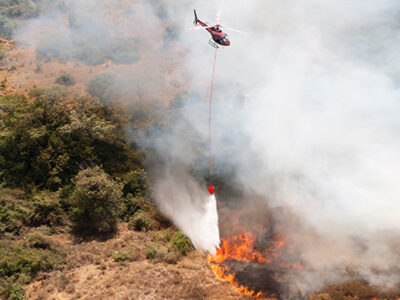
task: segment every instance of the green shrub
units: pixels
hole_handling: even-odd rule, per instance
[[[6,59],[7,51],[7,50],[3,48],[0,48],[0,61],[4,59],[5,57]],[[5,78],[5,79],[1,81],[1,88],[4,90],[6,86],[7,80],[7,78]]]
[[[131,218],[129,222],[128,227],[130,230],[141,231],[146,231],[150,230],[154,227],[154,223],[153,221],[145,211],[139,210],[141,211],[136,212],[134,216],[132,217]]]
[[[68,220],[67,211],[61,207],[59,198],[56,192],[42,191],[33,196],[16,189],[4,188],[0,190],[0,238],[5,236],[11,238],[22,233],[24,226],[35,226],[48,225],[52,230],[56,230],[55,226],[61,226],[66,225]]]
[[[2,197],[0,200],[0,237],[6,234],[19,234],[22,227],[23,212],[23,208],[15,201],[8,201]]]
[[[174,264],[179,260],[180,256],[180,255],[173,251],[169,251],[166,247],[163,247],[157,244],[155,245],[149,245],[146,250],[145,255],[146,258],[150,260],[154,260],[160,262],[165,262],[170,264]]]
[[[130,259],[131,257],[129,253],[121,251],[117,251],[114,255],[113,257],[114,261],[122,263]]]
[[[57,194],[46,192],[45,191],[33,197],[32,200],[33,206],[31,211],[25,219],[25,224],[31,226],[39,226],[43,225],[52,226],[59,226],[66,225],[66,219],[67,217],[60,205],[60,202]]]
[[[2,241],[4,242],[0,242],[0,277],[8,277],[20,274],[25,274],[31,278],[41,271],[47,271],[51,270],[62,262],[63,258],[61,254],[56,251],[39,249],[29,248],[23,247],[25,246]]]
[[[59,101],[65,98],[70,92],[69,90],[64,87],[55,86],[44,90],[44,94],[45,100],[44,104],[54,104]],[[59,108],[61,107],[56,107]]]
[[[38,98],[43,95],[44,95],[46,90],[42,88],[33,88],[28,92],[29,96],[34,98]]]
[[[55,250],[30,248],[15,242],[7,241],[0,241],[0,297],[4,297],[6,299],[22,299],[23,295],[23,290],[22,285],[29,283],[39,272],[47,272],[59,267],[64,263],[64,255]]]
[[[131,195],[133,194],[128,194],[128,195],[122,198],[122,202],[120,218],[124,221],[125,221],[129,222],[130,218],[135,215],[135,213],[139,211],[140,210],[145,210],[148,205],[148,200],[147,200],[143,198],[136,198]]]
[[[131,194],[135,197],[141,197],[145,196],[148,187],[147,182],[147,175],[145,170],[143,169],[139,169],[141,170],[134,170],[128,173],[124,176],[124,184],[123,191],[124,195]]]
[[[150,206],[150,208],[149,210],[152,217],[152,218],[157,225],[159,227],[164,228],[168,228],[172,226],[173,226],[173,224],[170,219],[169,219],[165,216],[161,214],[159,210],[157,210],[154,206]]]
[[[30,235],[25,238],[25,242],[26,246],[33,248],[40,249],[50,249],[51,247],[48,239],[42,235],[38,233],[33,233],[35,234]]]
[[[75,233],[86,234],[114,234],[117,230],[118,217],[120,213],[120,198],[122,194],[122,186],[111,179],[112,178],[99,167],[94,167],[80,171],[74,180],[75,184],[74,199],[74,207],[72,217]]]
[[[170,249],[171,249],[181,255],[185,255],[191,251],[195,249],[193,245],[189,239],[182,233],[180,232],[176,232],[172,237],[170,243]]]
[[[55,81],[55,83],[67,86],[72,86],[76,84],[76,82],[74,78],[69,74],[65,74],[58,76]]]
[[[0,15],[0,36],[7,38],[11,38],[14,32],[17,27],[17,22],[14,20],[10,19],[5,16]]]
[[[149,245],[146,250],[145,255],[147,259],[155,259],[157,257],[158,249],[156,247]]]
[[[166,242],[169,243],[174,234],[174,231],[171,229],[165,229],[167,230],[156,231],[151,234],[151,237],[152,241]]]
[[[12,236],[21,234],[23,228],[23,224],[28,217],[32,210],[32,204],[29,197],[28,199],[25,193],[18,189],[5,188],[0,186],[0,238],[5,236],[11,238]]]
[[[24,297],[24,290],[23,286],[19,283],[12,282],[12,280],[7,280],[9,281],[3,281],[0,285],[0,296],[3,296],[5,299],[10,300],[22,300]]]

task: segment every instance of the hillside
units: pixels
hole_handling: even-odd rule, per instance
[[[51,236],[50,243],[57,245],[58,249],[67,254],[67,266],[63,269],[49,273],[27,286],[25,296],[30,299],[184,299],[244,299],[229,283],[217,280],[210,269],[205,255],[196,251],[177,261],[171,263],[165,262],[165,258],[146,259],[146,250],[149,245],[160,244],[160,241],[154,238],[156,232],[143,233],[130,231],[125,224],[120,227],[118,237],[104,242],[95,241],[83,242],[75,242],[71,236],[64,234],[58,234]],[[120,262],[115,261],[115,256],[118,251],[128,254],[128,258]]]
[[[141,56],[140,61],[134,64],[115,64],[111,60],[97,65],[88,65],[78,60],[71,59],[66,62],[61,62],[57,60],[50,60],[38,57],[35,47],[23,46],[18,46],[12,41],[0,37],[0,48],[3,52],[3,57],[1,61],[0,74],[0,79],[4,83],[1,90],[2,95],[10,93],[26,93],[31,89],[36,87],[47,88],[57,85],[55,82],[60,75],[67,74],[71,75],[77,83],[68,88],[75,94],[82,95],[87,95],[86,86],[94,76],[103,73],[108,73],[117,74],[123,78],[129,78],[135,74],[141,73],[141,70],[148,69],[149,74],[141,74],[145,77],[139,80],[137,90],[143,94],[144,99],[150,98],[155,99],[168,103],[178,94],[182,91],[182,84],[185,74],[180,74],[178,66],[177,54],[174,50],[163,52],[162,56],[158,56],[156,61],[154,55],[146,55],[145,49],[140,49]],[[160,75],[155,76],[151,72],[152,66],[157,68]],[[150,89],[152,90],[151,96],[147,94]],[[160,77],[162,73],[162,82]]]
[[[263,195],[266,184],[275,194],[294,156],[289,155],[284,168],[271,163],[278,175],[267,182],[253,174],[270,166],[258,162],[257,148],[265,144],[256,144],[241,134],[241,130],[258,131],[257,121],[269,119],[260,113],[242,126],[239,122],[249,107],[237,84],[222,83],[219,87],[230,99],[224,103],[215,101],[220,113],[215,123],[223,129],[214,136],[222,145],[217,150],[214,174],[208,168],[208,149],[203,134],[209,103],[200,99],[206,92],[194,90],[189,81],[197,77],[186,68],[186,55],[193,55],[180,40],[175,18],[169,15],[177,6],[161,0],[148,1],[104,0],[97,4],[81,1],[9,0],[0,2],[0,299],[11,300],[34,299],[189,299],[344,300],[400,300],[400,284],[396,281],[400,254],[396,233],[381,231],[390,237],[390,244],[378,245],[369,252],[368,241],[351,235],[350,242],[330,239],[307,223],[302,223],[295,210],[287,208],[281,203],[269,206],[269,196]],[[191,240],[179,230],[186,224],[195,235],[202,231],[195,227],[204,224],[195,219],[204,212],[203,203],[188,192],[207,185],[212,178],[217,188],[219,227],[222,245],[213,260],[204,251],[196,250]],[[286,118],[268,115],[270,119],[286,119],[288,128],[273,127],[263,128],[274,136],[286,136],[284,130],[300,126],[292,122],[290,109],[284,108],[281,112]],[[240,175],[232,162],[245,156],[253,158],[245,169],[252,176]],[[365,267],[355,253],[370,255],[378,259]],[[268,144],[277,152],[295,145],[295,138],[286,144]],[[289,178],[303,184],[301,164]],[[299,199],[308,192],[299,184],[293,187]],[[223,69],[230,64],[219,65],[228,78],[240,69]],[[380,263],[381,253],[390,254],[390,263]],[[183,191],[177,202],[173,202],[177,187]],[[319,270],[307,264],[307,260],[324,266]],[[343,259],[340,265],[330,264],[332,257]],[[251,178],[256,182],[245,186],[239,181]],[[302,247],[308,250],[307,259],[301,254]],[[174,220],[170,211],[183,216]],[[283,87],[277,94],[286,94]],[[272,36],[279,35],[276,27]],[[256,109],[265,105],[264,99]],[[310,110],[318,106],[312,102]],[[314,129],[308,128],[310,137]]]

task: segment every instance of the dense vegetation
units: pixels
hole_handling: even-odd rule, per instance
[[[146,257],[174,263],[194,247],[183,234],[174,235],[174,230],[162,230],[171,224],[159,214],[150,200],[151,196],[148,175],[144,168],[144,153],[151,156],[150,152],[138,147],[135,142],[127,143],[126,131],[128,127],[135,131],[159,122],[160,118],[155,117],[156,123],[152,119],[161,108],[159,106],[138,104],[123,112],[113,99],[112,78],[108,74],[94,78],[88,87],[91,97],[73,97],[65,88],[32,89],[28,95],[12,94],[0,98],[0,288],[0,298],[22,299],[24,292],[24,284],[29,283],[37,274],[63,267],[64,255],[45,236],[57,233],[70,232],[78,238],[107,238],[118,232],[118,222],[127,222],[129,229],[136,231],[152,231],[156,233],[153,243],[148,246]],[[129,253],[117,252],[114,256],[115,261],[122,263],[131,258]],[[39,235],[35,228],[45,228]]]
[[[172,240],[175,232],[169,221],[159,214],[151,201],[151,184],[143,163],[146,156],[155,163],[154,154],[137,146],[136,135],[145,140],[148,128],[164,123],[165,107],[156,102],[143,102],[122,108],[118,102],[122,95],[121,91],[130,88],[121,78],[109,73],[95,75],[87,86],[88,97],[76,97],[65,88],[75,86],[76,80],[69,74],[63,73],[53,82],[58,86],[48,89],[34,88],[27,94],[9,94],[0,98],[0,299],[23,299],[25,286],[42,273],[60,269],[63,273],[59,282],[67,281],[68,253],[54,241],[52,234],[72,236],[79,241],[95,239],[105,240],[117,234],[120,222],[126,222],[128,228],[136,234],[152,234],[152,240],[142,257],[174,263],[190,249],[191,243],[185,236]],[[115,36],[112,29],[104,25],[102,21],[68,10],[63,0],[0,0],[0,37],[9,38],[28,21],[52,10],[60,11],[68,17],[69,44],[63,44],[63,37],[57,33],[46,37],[37,47],[37,58],[41,60],[57,59],[66,62],[72,58],[94,65],[110,61],[117,63],[135,63],[139,58],[139,40]],[[138,255],[119,250],[112,255],[114,261],[122,264]],[[155,255],[147,255],[148,249],[155,249]],[[0,59],[6,55],[1,50]],[[39,66],[34,72],[42,72]],[[3,91],[7,79],[2,84]]]
[[[92,226],[99,232],[114,232],[116,227],[116,220],[120,217],[126,221],[138,211],[145,208],[144,200],[148,195],[147,177],[143,167],[143,160],[140,150],[126,143],[124,118],[100,103],[90,98],[70,98],[67,92],[61,88],[31,90],[28,98],[21,95],[8,95],[0,98],[0,181],[4,188],[3,192],[0,222],[0,233],[19,233],[21,224],[37,226],[44,225],[66,225],[64,214],[72,214],[78,228]],[[9,193],[17,188],[23,190],[14,196]],[[108,225],[96,223],[100,219]],[[85,225],[80,224],[83,219],[88,223]]]
[[[0,0],[0,36],[10,38],[13,34],[18,28],[24,20],[29,19],[35,17],[39,15],[45,11],[54,10],[65,10],[65,4],[63,0],[32,0],[34,1],[26,0]]]
[[[27,236],[27,244],[20,244],[22,243],[0,241],[0,296],[9,299],[23,299],[23,284],[29,283],[38,272],[49,271],[55,268],[60,267],[63,261],[63,255],[53,248],[41,238],[41,242],[38,242],[38,237]]]
[[[123,174],[132,170],[140,168],[141,164],[140,154],[125,143],[123,134],[119,125],[111,122],[109,111],[102,105],[86,98],[72,100],[68,99],[66,91],[60,88],[54,88],[47,90],[35,89],[31,91],[31,99],[18,95],[8,95],[0,99],[0,114],[1,118],[0,129],[2,137],[0,144],[0,180],[8,185],[28,188],[35,186],[56,190],[70,181],[82,168],[94,165],[101,165],[105,171],[114,176]]]

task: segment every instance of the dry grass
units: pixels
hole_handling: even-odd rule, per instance
[[[340,285],[332,285],[326,288],[322,292],[313,294],[308,296],[308,300],[390,300],[396,300],[400,299],[400,294],[399,290],[390,290],[384,291],[371,285],[364,281],[358,280],[353,280]]]
[[[157,67],[162,76],[165,80],[162,82],[163,88],[155,89],[150,87],[143,87],[143,92],[141,96],[150,99],[158,99],[168,104],[177,94],[181,92],[184,80],[186,75],[180,73],[179,68],[170,67],[181,64],[180,56],[176,54],[173,50],[164,51],[162,55],[157,51],[152,52],[147,49],[141,49],[141,58],[139,62],[132,64],[115,64],[108,62],[99,65],[91,66],[73,59],[65,63],[55,60],[48,61],[38,59],[35,48],[27,46],[20,47],[16,45],[11,41],[0,38],[0,45],[6,52],[5,58],[1,61],[0,68],[0,82],[6,79],[5,88],[0,88],[0,96],[11,93],[18,93],[27,94],[29,90],[36,87],[41,88],[49,88],[54,86],[56,78],[63,74],[68,73],[75,79],[76,83],[74,86],[67,87],[73,94],[82,95],[86,95],[86,84],[96,75],[105,72],[114,73],[126,78],[134,78],[134,74],[141,74],[150,66]],[[151,91],[151,95],[145,95],[146,91]]]
[[[206,256],[199,252],[195,251],[177,261],[176,265],[160,260],[148,260],[144,257],[147,246],[155,243],[151,233],[135,232],[128,230],[126,224],[122,224],[119,235],[107,241],[90,241],[77,243],[70,234],[60,234],[52,236],[52,243],[56,244],[59,249],[67,254],[67,264],[64,270],[47,274],[40,280],[36,280],[27,287],[25,296],[29,299],[247,299],[241,295],[228,283],[216,279],[208,265]],[[122,264],[114,260],[114,256],[117,251],[130,253],[130,258]]]
[[[238,293],[229,283],[216,279],[209,267],[206,254],[194,250],[186,256],[171,262],[165,257],[150,260],[145,257],[147,246],[156,245],[167,252],[168,239],[164,239],[160,232],[135,232],[127,229],[127,224],[121,224],[118,236],[106,241],[89,241],[77,242],[72,235],[64,233],[52,235],[49,239],[52,246],[67,254],[65,268],[61,270],[42,275],[26,288],[26,299],[251,299]],[[307,300],[372,300],[375,296],[377,300],[398,300],[399,291],[382,291],[363,281],[355,280],[339,285],[332,285],[319,292],[308,296]],[[122,263],[115,260],[115,255],[118,251],[129,254],[129,258]]]

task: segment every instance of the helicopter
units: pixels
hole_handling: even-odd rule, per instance
[[[208,26],[208,24],[199,20],[197,16],[196,10],[194,8],[194,18],[195,16],[194,22],[193,22],[195,26],[199,26],[201,25],[203,27],[196,27],[192,29],[196,29],[202,28],[206,29],[211,35],[211,37],[209,41],[209,44],[215,48],[219,48],[218,44],[219,45],[224,46],[228,46],[231,44],[227,34],[220,29],[222,28],[226,28],[226,29],[246,34],[245,32],[219,25],[220,14],[218,11],[217,16],[217,24],[213,26]]]

